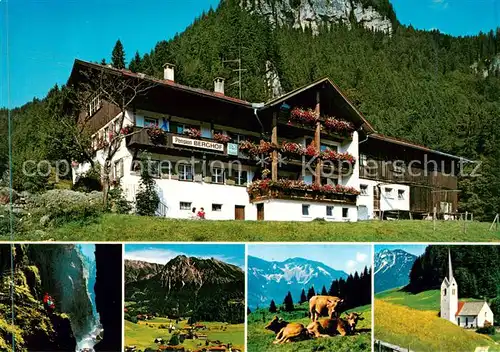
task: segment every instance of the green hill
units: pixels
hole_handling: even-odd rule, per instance
[[[399,289],[394,289],[378,293],[380,294],[375,295],[375,298],[383,300],[385,302],[393,304],[402,305],[413,309],[425,311],[440,311],[440,290],[432,290],[426,291],[416,294],[412,294],[402,291]]]
[[[423,352],[445,351],[468,352],[474,351],[478,347],[489,347],[489,352],[500,351],[500,346],[496,344],[494,340],[485,335],[478,334],[473,331],[464,329],[457,326],[452,323],[438,317],[435,311],[418,310],[397,304],[389,303],[388,301],[380,299],[375,299],[375,339],[391,343],[405,348],[409,347],[412,351]]]
[[[267,351],[288,352],[327,351],[352,352],[371,351],[371,331],[364,331],[360,335],[343,337],[339,336],[328,338],[323,338],[279,345],[274,345],[275,333],[264,329],[265,325],[276,315],[290,322],[295,322],[302,323],[305,327],[310,323],[310,319],[308,315],[308,303],[300,305],[296,305],[296,310],[292,312],[288,312],[280,311],[276,313],[271,313],[266,309],[258,309],[248,315],[248,352],[255,352]],[[357,328],[360,329],[371,329],[372,324],[371,319],[371,306],[362,306],[348,311],[362,312],[365,319],[359,322]]]

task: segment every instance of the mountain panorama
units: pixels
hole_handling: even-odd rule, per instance
[[[132,260],[125,260],[125,298],[127,302],[133,302],[136,310],[146,313],[156,313],[171,316],[191,316],[199,320],[240,322],[244,321],[244,273],[242,269],[234,265],[225,263],[216,259],[203,259],[181,255],[174,258],[164,265]],[[219,307],[215,311],[213,307]]]
[[[250,309],[260,308],[269,306],[272,299],[279,305],[290,290],[293,300],[297,302],[303,289],[307,292],[309,288],[313,286],[316,292],[320,293],[324,285],[327,291],[334,280],[342,278],[345,279],[349,276],[346,272],[333,269],[325,264],[318,262],[301,258],[293,258],[280,262],[271,262],[252,256],[248,256],[248,305]]]
[[[385,249],[376,253],[374,262],[375,272],[374,271],[375,279],[375,293],[377,293],[394,288],[406,286],[410,281],[409,275],[417,256],[400,249],[393,250]]]

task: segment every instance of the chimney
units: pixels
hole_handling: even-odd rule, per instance
[[[170,81],[175,82],[175,65],[168,63],[166,63],[163,65],[164,69],[164,79]]]
[[[218,77],[214,79],[214,91],[217,95],[218,94],[224,95],[224,78]]]

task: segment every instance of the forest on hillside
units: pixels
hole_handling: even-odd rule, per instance
[[[416,293],[433,289],[440,289],[443,279],[448,276],[448,250],[450,250],[452,262],[453,275],[457,282],[459,293],[459,297],[478,298],[493,298],[500,295],[500,246],[438,246],[432,245],[427,247],[424,254],[416,259],[409,276],[410,282],[405,289],[411,292]]]
[[[149,52],[142,55],[137,53],[128,66],[132,71],[141,72],[161,78],[163,74],[162,65],[167,62],[176,64],[176,81],[191,86],[212,89],[214,77],[221,76],[228,80],[226,95],[238,96],[238,86],[230,84],[237,80],[234,64],[222,62],[241,58],[244,71],[242,79],[242,98],[254,102],[268,101],[272,95],[264,77],[270,67],[278,74],[284,91],[288,91],[325,76],[330,77],[348,96],[380,133],[403,138],[437,149],[483,162],[480,171],[482,177],[460,179],[460,210],[472,212],[476,219],[491,221],[500,208],[500,124],[500,83],[499,72],[500,30],[468,37],[454,37],[434,31],[422,31],[399,24],[393,18],[394,30],[391,36],[367,30],[355,25],[324,25],[314,37],[311,31],[285,27],[273,28],[265,19],[242,10],[236,0],[226,0],[216,9],[208,11],[195,20],[186,30],[169,40],[161,41]],[[85,155],[76,153],[68,126],[59,121],[68,121],[62,102],[65,96],[64,88],[54,87],[45,99],[33,101],[12,111],[13,118],[14,184],[16,189],[38,190],[54,186],[49,177],[28,177],[21,172],[24,160],[81,160]],[[394,13],[387,0],[364,0],[367,6],[374,5],[389,17]],[[5,171],[7,152],[6,138],[0,138],[0,171]],[[6,136],[6,110],[0,110],[0,137]],[[135,48],[124,48],[133,52]]]

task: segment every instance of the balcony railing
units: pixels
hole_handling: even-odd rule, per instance
[[[167,132],[163,132],[161,135],[152,137],[148,132],[148,128],[135,128],[134,133],[127,137],[127,147],[136,146],[144,146],[156,148],[172,148],[211,153],[219,155],[228,155],[228,150],[227,143],[220,143],[210,138],[191,138],[188,136]]]
[[[307,185],[300,181],[286,181],[288,180],[273,181],[266,179],[253,182],[248,188],[248,192],[251,202],[256,202],[265,200],[278,199],[308,201],[339,203],[343,204],[356,205],[357,197],[360,193],[353,188],[339,185],[335,186],[327,185],[323,186]]]

